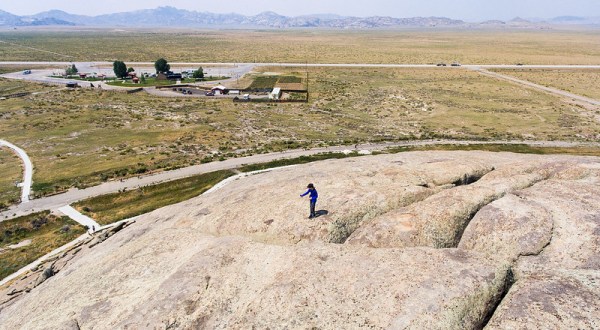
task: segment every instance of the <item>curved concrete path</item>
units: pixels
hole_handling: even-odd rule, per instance
[[[88,228],[88,232],[92,233],[101,228],[101,226],[97,222],[90,218],[82,214],[78,211],[69,205],[57,209],[62,213],[80,224],[85,227]]]
[[[5,146],[14,150],[21,159],[24,165],[23,181],[20,185],[22,189],[21,198],[21,203],[29,203],[29,196],[31,192],[32,179],[33,171],[33,165],[30,159],[24,150],[18,147],[13,144],[6,141],[0,139],[0,146]]]

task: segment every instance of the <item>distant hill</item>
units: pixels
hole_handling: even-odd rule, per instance
[[[422,17],[404,18],[382,17],[378,16],[370,17],[347,17],[331,14],[320,14],[291,17],[285,16],[272,12],[265,12],[252,16],[247,16],[233,13],[229,14],[190,11],[167,6],[151,9],[94,16],[75,15],[59,10],[48,11],[29,16],[18,16],[0,10],[0,26],[66,25],[94,26],[153,27],[236,27],[301,28],[311,27],[347,29],[352,28],[417,27],[433,27],[437,26],[446,27],[467,25],[464,21],[441,17]]]
[[[590,18],[567,16],[558,17],[545,21],[530,21],[519,18],[506,22],[497,20],[492,20],[479,23],[467,23],[463,21],[444,17],[426,17],[396,18],[388,16],[356,17],[348,17],[331,14],[320,14],[291,17],[267,11],[253,16],[247,16],[233,13],[225,14],[192,11],[166,6],[153,9],[149,9],[94,16],[76,15],[59,10],[52,10],[28,16],[19,16],[0,10],[0,26],[21,26],[68,25],[107,27],[218,27],[261,28],[322,28],[345,29],[362,29],[408,27],[457,27],[498,26],[525,28],[536,28],[540,24],[577,24],[586,25],[600,24],[600,17]]]
[[[14,15],[5,11],[0,10],[0,26],[39,26],[58,25],[62,25],[71,26],[76,25],[76,23],[69,21],[61,19],[55,16],[38,17],[32,16],[20,16]]]
[[[600,17],[588,17],[566,16],[559,16],[561,17],[556,17],[551,20],[550,22],[554,24],[564,24],[585,25],[600,25]]]

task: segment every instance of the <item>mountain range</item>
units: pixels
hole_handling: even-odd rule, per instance
[[[545,22],[535,22],[519,19],[506,22],[500,21],[488,21],[481,23],[468,23],[464,21],[441,17],[423,17],[399,18],[378,16],[366,17],[349,17],[327,14],[290,17],[271,12],[265,12],[252,16],[247,16],[233,13],[229,14],[219,14],[207,12],[190,11],[167,6],[157,8],[94,16],[77,15],[58,10],[52,10],[28,16],[19,16],[0,10],[0,26],[48,26],[53,25],[64,26],[125,27],[223,27],[310,28],[359,29],[378,28],[409,27],[457,27],[479,25],[487,26],[493,25],[527,27],[528,25],[537,27],[540,23],[547,24],[600,24],[600,17],[590,18],[565,16],[555,18]]]

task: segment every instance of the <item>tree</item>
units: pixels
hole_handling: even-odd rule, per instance
[[[142,74],[140,78],[140,83],[142,84],[146,84],[146,79],[144,74]]]
[[[136,70],[132,67],[129,67],[127,70],[128,73],[134,72]]]
[[[197,79],[201,79],[204,78],[204,74],[203,69],[202,67],[199,67],[199,69],[193,72],[193,78]]]
[[[121,61],[115,61],[113,64],[113,70],[115,74],[118,78],[122,78],[127,77],[127,67],[125,63]]]
[[[78,69],[76,68],[75,64],[71,64],[73,65],[71,67],[67,67],[66,72],[67,75],[74,75],[78,73]]]
[[[170,66],[167,61],[163,58],[159,58],[155,63],[155,68],[157,73],[164,72],[162,73],[167,72],[170,70]]]

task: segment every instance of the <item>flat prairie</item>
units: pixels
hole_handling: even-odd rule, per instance
[[[595,99],[600,100],[600,69],[500,69],[496,69],[495,71],[529,81],[542,85],[559,89]]]
[[[310,102],[297,104],[234,103],[229,100],[178,97],[163,98],[142,93],[132,94],[93,90],[54,90],[22,98],[3,100],[0,110],[0,136],[26,149],[34,163],[34,193],[47,194],[74,186],[83,187],[110,179],[141,174],[242,155],[304,147],[404,139],[442,138],[457,139],[508,139],[593,141],[600,136],[600,124],[596,117],[598,110],[584,108],[555,96],[489,77],[461,68],[399,69],[326,68],[311,68],[309,74]],[[298,72],[298,68],[264,67],[265,76],[305,76],[306,72]],[[33,88],[30,83],[0,80],[0,85],[9,88],[12,83]],[[252,77],[261,78],[262,73],[258,72]]]
[[[419,29],[338,31],[332,30],[229,30],[106,29],[74,28],[51,31],[42,31],[38,29],[27,29],[15,31],[0,31],[0,58],[7,61],[154,61],[162,56],[172,62],[196,62],[335,63],[411,63],[415,64],[444,62],[449,63],[455,61],[472,64],[600,64],[600,44],[597,30],[530,30],[508,29],[504,30],[462,29],[445,30],[441,29]]]
[[[309,84],[310,102],[296,104],[234,103],[229,100],[178,97],[163,98],[142,93],[132,94],[94,90],[69,90],[20,81],[0,80],[0,96],[22,91],[39,93],[0,101],[0,136],[24,148],[34,161],[34,193],[40,195],[96,184],[103,181],[249,154],[295,148],[404,139],[444,138],[455,139],[507,139],[596,141],[600,135],[599,107],[584,107],[559,97],[511,83],[490,78],[462,68],[309,68],[263,67],[236,81],[236,87],[270,88],[277,84]],[[0,58],[5,61],[153,61],[160,57],[176,62],[414,63],[530,64],[600,64],[600,47],[595,30],[436,30],[432,29],[381,31],[283,30],[145,30],[141,29],[107,30],[78,28],[52,31],[33,29],[0,32]],[[598,96],[593,89],[599,74],[594,70],[570,72],[512,71],[517,76],[590,96]],[[14,194],[12,177],[2,183],[0,203],[8,201]],[[12,65],[0,71],[21,70],[28,67]]]

